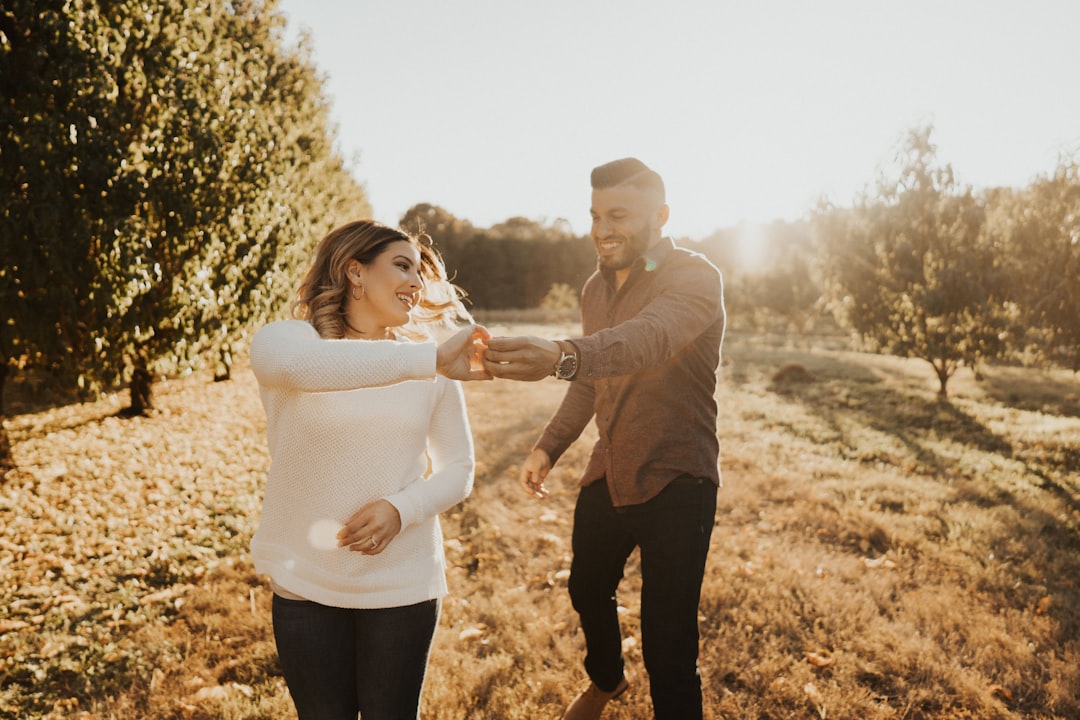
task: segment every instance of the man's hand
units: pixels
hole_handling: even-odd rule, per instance
[[[548,492],[543,482],[551,469],[551,462],[550,457],[544,450],[534,449],[525,460],[520,471],[519,480],[521,487],[528,493],[539,500],[547,497]]]
[[[438,373],[452,379],[461,380],[491,380],[492,376],[484,366],[483,355],[491,336],[487,329],[479,325],[472,325],[461,330],[439,345],[437,349],[436,369]]]
[[[495,377],[514,380],[529,381],[536,381],[552,375],[556,364],[562,355],[559,345],[553,341],[538,337],[529,336],[525,337],[504,337],[490,338],[487,343],[487,349],[484,354],[485,366],[488,372]]]

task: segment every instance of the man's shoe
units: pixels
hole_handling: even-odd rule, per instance
[[[624,693],[629,687],[628,681],[624,677],[613,691],[605,692],[592,683],[569,707],[561,720],[599,720],[608,701],[615,699]]]

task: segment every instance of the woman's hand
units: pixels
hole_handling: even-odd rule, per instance
[[[339,547],[348,547],[351,551],[360,552],[367,555],[376,555],[382,552],[401,530],[401,520],[398,511],[388,500],[382,499],[367,504],[349,518],[337,536]]]
[[[492,376],[486,369],[483,363],[483,356],[491,336],[487,329],[480,325],[472,325],[461,330],[438,345],[436,368],[438,373],[455,380],[491,380]]]

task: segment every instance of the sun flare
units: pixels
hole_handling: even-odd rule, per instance
[[[739,267],[746,271],[752,272],[763,269],[767,259],[767,239],[763,228],[760,224],[744,223],[738,227],[737,240],[737,257]]]

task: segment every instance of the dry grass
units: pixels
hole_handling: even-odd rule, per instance
[[[1080,718],[1080,483],[1080,381],[1073,375],[988,367],[981,382],[964,372],[952,382],[952,402],[937,403],[935,382],[922,364],[833,350],[756,345],[750,339],[731,338],[719,391],[724,479],[702,601],[702,672],[709,718]],[[0,718],[276,719],[292,717],[270,636],[269,595],[246,556],[266,467],[262,416],[251,375],[239,367],[232,382],[215,384],[200,376],[156,386],[157,413],[148,419],[120,420],[120,398],[17,415],[8,422],[20,470],[7,474],[0,489],[0,585],[7,600],[0,610]],[[451,586],[436,639],[424,704],[424,718],[512,720],[555,717],[583,683],[581,637],[565,590],[575,478],[586,458],[588,442],[576,443],[552,475],[550,499],[534,502],[516,487],[516,467],[565,389],[553,379],[534,384],[488,383],[466,386],[479,463],[476,490],[444,520]],[[637,577],[632,566],[619,593],[634,688],[604,716],[610,720],[650,717],[638,635]],[[497,326],[493,330],[555,335],[559,327]]]

